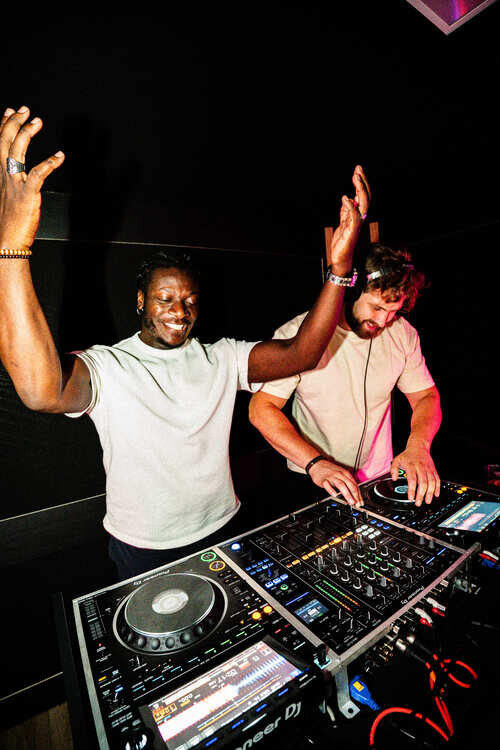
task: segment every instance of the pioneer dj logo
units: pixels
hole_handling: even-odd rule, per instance
[[[286,721],[297,717],[301,711],[301,702],[293,703],[287,706],[285,712],[284,716],[278,716],[276,720],[271,722],[263,729],[257,732],[253,737],[246,740],[243,745],[237,747],[235,750],[248,750],[253,747],[253,745],[261,741],[267,735],[271,734],[278,726],[282,718]]]

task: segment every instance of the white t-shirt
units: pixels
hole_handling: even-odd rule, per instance
[[[93,398],[86,412],[94,422],[101,442],[106,479],[107,507],[103,525],[110,534],[127,543],[141,548],[164,549],[186,545],[202,539],[226,524],[239,508],[231,477],[228,446],[237,389],[251,390],[247,379],[249,354],[255,343],[224,338],[211,345],[203,345],[196,339],[190,339],[181,347],[168,350],[154,348],[142,342],[137,334],[112,346],[95,346],[78,354],[90,370]]]
[[[359,337],[353,332],[338,326],[317,367],[302,374],[264,384],[261,390],[287,400],[295,389],[292,412],[300,432],[311,443],[337,463],[353,470],[363,431],[365,414],[364,393],[364,377],[370,341]],[[392,460],[392,442],[390,412],[391,408],[390,396],[395,385],[404,393],[416,392],[432,387],[434,383],[421,352],[418,333],[402,316],[373,339],[367,374],[366,386],[368,421],[356,475],[357,481],[365,481],[388,471]],[[288,338],[294,336],[306,313],[281,326],[274,334],[274,338]],[[304,473],[302,469],[289,460],[288,465],[291,470]]]

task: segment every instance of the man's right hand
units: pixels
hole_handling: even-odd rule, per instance
[[[330,246],[327,250],[327,261],[333,272],[338,275],[343,275],[351,270],[352,262],[352,257],[362,225],[368,211],[371,198],[370,188],[362,167],[357,165],[352,176],[352,181],[355,188],[355,198],[353,199],[343,196],[341,205],[339,223],[333,234]]]
[[[58,152],[34,167],[30,171],[11,174],[7,173],[7,158],[10,157],[24,164],[28,147],[33,136],[41,130],[42,122],[40,118],[35,118],[28,123],[30,112],[27,107],[21,107],[17,112],[11,108],[6,109],[0,123],[0,243],[2,248],[14,250],[28,250],[34,242],[40,219],[41,197],[41,189],[45,179],[64,162],[64,153]]]
[[[309,471],[309,476],[316,485],[323,488],[330,494],[334,495],[340,493],[350,505],[362,506],[364,504],[362,496],[358,486],[352,474],[346,469],[325,458],[324,460],[318,461],[313,465]]]

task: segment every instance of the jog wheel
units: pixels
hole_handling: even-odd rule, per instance
[[[124,646],[139,653],[160,654],[177,651],[191,645],[212,633],[223,617],[226,607],[226,596],[218,584],[198,575],[189,573],[164,574],[147,582],[129,595],[120,605],[115,614],[113,627],[117,638]]]
[[[386,502],[411,504],[413,502],[408,499],[408,486],[406,476],[393,481],[392,479],[386,479],[376,483],[373,488],[374,496],[377,500],[381,499]]]

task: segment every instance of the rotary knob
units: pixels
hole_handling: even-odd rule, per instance
[[[341,580],[345,582],[348,582],[349,580],[349,575],[348,571],[343,571],[341,575]]]
[[[192,640],[192,636],[191,632],[189,630],[185,631],[180,635],[180,639],[181,643],[185,644],[190,642]]]
[[[148,730],[142,729],[130,731],[122,737],[120,747],[123,750],[148,750],[149,748],[153,748],[151,737]]]

